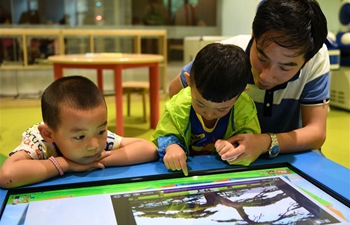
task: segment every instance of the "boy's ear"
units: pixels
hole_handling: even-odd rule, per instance
[[[38,129],[41,135],[45,141],[49,143],[53,143],[54,142],[53,133],[51,129],[45,124],[40,124],[38,127]]]
[[[186,72],[184,72],[184,75],[186,79],[188,86],[192,85],[190,83],[190,74]]]

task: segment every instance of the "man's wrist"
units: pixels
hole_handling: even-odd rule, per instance
[[[277,156],[280,152],[280,148],[278,140],[276,134],[272,133],[268,133],[269,137],[270,135],[271,142],[270,146],[268,150],[268,158],[273,158]]]
[[[271,146],[271,140],[272,142],[270,135],[267,133],[262,133],[264,134],[260,134],[263,136],[262,141],[263,144],[261,145],[263,146],[262,151],[262,155],[267,154],[268,154],[268,152]]]

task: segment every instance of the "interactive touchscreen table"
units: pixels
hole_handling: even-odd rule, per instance
[[[137,224],[198,224],[202,225],[211,224],[349,224],[350,218],[350,201],[346,199],[329,189],[288,163],[275,164],[244,167],[233,167],[193,172],[188,177],[184,177],[179,173],[171,173],[164,175],[153,175],[136,178],[122,178],[111,180],[52,186],[48,188],[36,187],[30,187],[10,190],[7,195],[3,209],[0,224],[26,224],[30,225],[65,224],[103,225],[116,224],[128,225]]]

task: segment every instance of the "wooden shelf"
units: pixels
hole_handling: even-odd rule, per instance
[[[5,37],[21,38],[21,43],[20,43],[23,62],[21,65],[1,65],[0,70],[11,70],[49,68],[51,67],[48,65],[32,65],[28,64],[28,53],[29,43],[27,43],[28,37],[36,37],[41,38],[53,37],[58,40],[58,55],[65,55],[65,38],[74,36],[79,37],[84,36],[88,36],[89,42],[89,52],[94,53],[95,46],[94,45],[94,39],[102,37],[129,37],[133,39],[133,45],[134,53],[141,53],[142,45],[141,38],[153,38],[157,39],[158,54],[162,55],[165,59],[160,64],[161,87],[166,93],[167,85],[167,35],[167,31],[164,29],[147,30],[149,29],[119,29],[114,30],[108,29],[43,29],[21,28],[3,28],[0,33],[0,38]],[[81,53],[87,53],[86,51]]]

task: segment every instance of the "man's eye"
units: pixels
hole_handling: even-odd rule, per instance
[[[98,132],[98,135],[103,135],[106,131],[107,130],[102,130]]]
[[[289,71],[291,70],[289,69],[285,69],[287,68],[280,67],[281,70],[286,72]]]
[[[83,135],[81,136],[79,136],[73,137],[77,140],[81,140],[86,137]]]
[[[263,62],[267,62],[267,61],[260,57],[258,57],[259,61]]]

